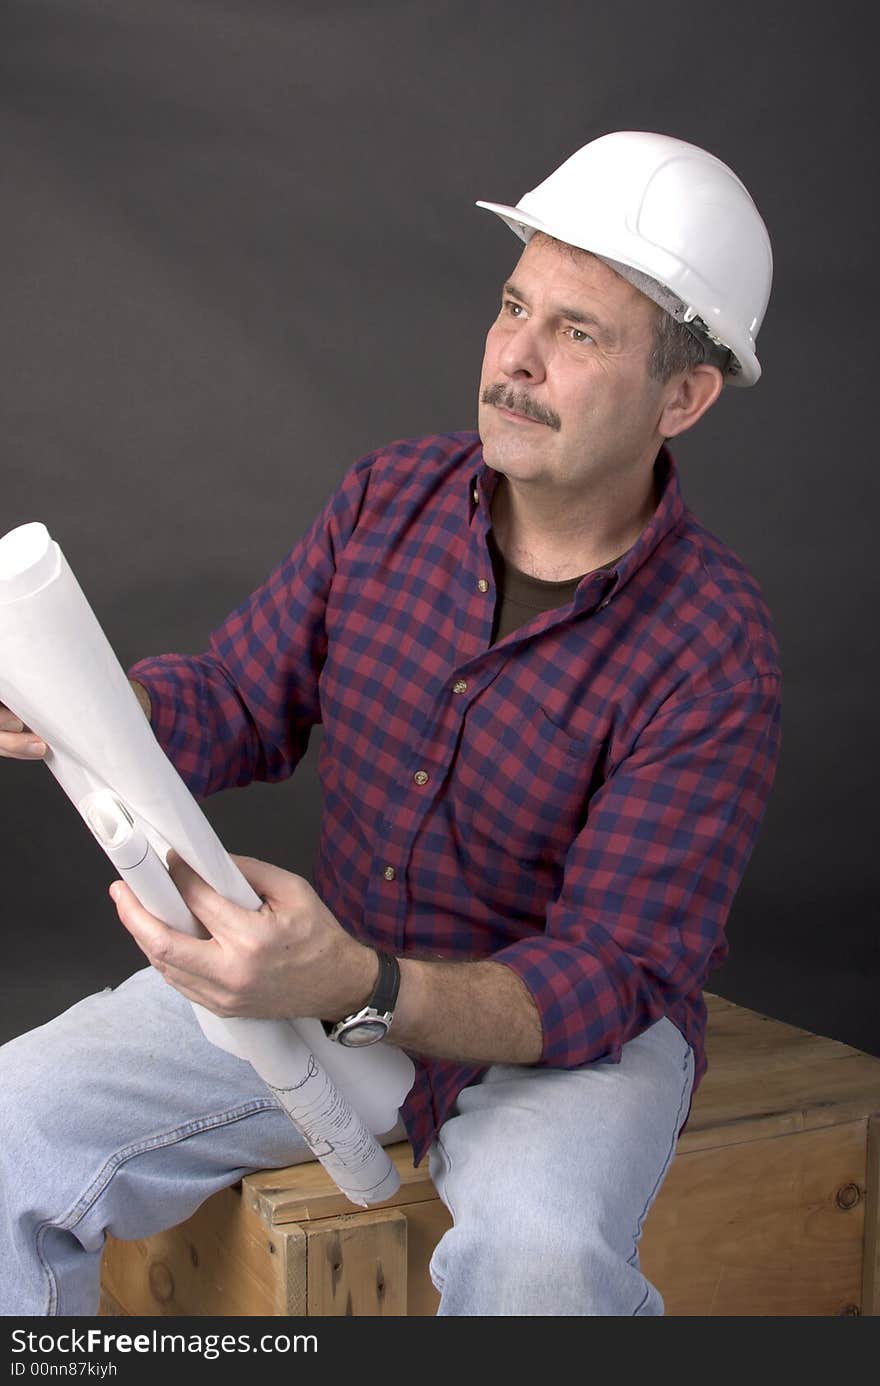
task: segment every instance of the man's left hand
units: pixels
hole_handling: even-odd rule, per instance
[[[246,910],[227,901],[203,881],[184,861],[172,854],[169,864],[172,878],[188,907],[208,931],[209,938],[197,939],[170,928],[144,909],[126,882],[117,881],[109,888],[121,921],[154,967],[184,996],[222,1017],[273,1018],[307,1016],[334,1020],[365,1005],[377,977],[376,953],[349,935],[304,878],[250,857],[232,858],[264,903],[258,911]]]

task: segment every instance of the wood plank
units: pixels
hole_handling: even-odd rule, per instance
[[[707,1035],[708,1071],[697,1092],[689,1119],[678,1146],[682,1153],[745,1140],[753,1140],[849,1122],[880,1110],[880,1060],[842,1043],[769,1018],[707,993],[709,1020]]]
[[[446,1207],[437,1197],[430,1201],[423,1201],[407,1205],[401,1209],[406,1218],[408,1230],[407,1311],[409,1316],[435,1316],[439,1307],[440,1297],[431,1280],[428,1267],[435,1248],[442,1235],[452,1224],[452,1219]]]
[[[880,1117],[875,1116],[868,1121],[865,1203],[864,1273],[862,1295],[862,1315],[880,1316]]]
[[[270,1225],[310,1221],[353,1212],[353,1204],[339,1190],[318,1161],[278,1170],[263,1171],[245,1177],[242,1182],[243,1195],[249,1206]],[[417,1170],[413,1165],[412,1150],[407,1141],[386,1147],[401,1178],[400,1188],[394,1196],[376,1207],[395,1207],[437,1198],[425,1159]]]
[[[290,1304],[305,1304],[306,1256],[305,1237],[300,1228],[276,1229],[268,1227],[243,1204],[239,1185],[211,1197],[186,1223],[142,1241],[120,1242],[108,1237],[102,1267],[102,1279],[107,1292],[131,1315],[165,1316],[220,1315],[244,1316],[301,1312]]]
[[[304,1231],[298,1225],[277,1230],[267,1229],[267,1247],[275,1246],[280,1257],[279,1292],[275,1301],[280,1307],[276,1310],[267,1309],[261,1312],[268,1314],[276,1312],[289,1316],[305,1316],[308,1312],[308,1272],[307,1243]]]
[[[865,1200],[848,1187],[864,1190],[866,1172],[866,1119],[844,1125],[678,1155],[648,1217],[641,1248],[641,1263],[647,1277],[661,1290],[669,1316],[836,1316],[861,1302]],[[842,1190],[843,1208],[836,1200]]]
[[[390,1208],[310,1222],[304,1229],[307,1243],[308,1316],[407,1316],[407,1220],[400,1210]]]
[[[118,1316],[127,1316],[126,1311],[123,1307],[102,1285],[99,1300],[98,1317]]]

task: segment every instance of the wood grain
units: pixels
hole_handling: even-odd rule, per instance
[[[274,1230],[243,1205],[239,1185],[212,1196],[186,1223],[145,1240],[121,1242],[109,1237],[102,1262],[102,1284],[112,1298],[131,1315],[159,1316],[288,1314],[306,1312],[306,1238],[300,1227]]]
[[[647,1220],[640,1255],[643,1271],[662,1293],[668,1316],[835,1316],[860,1303],[865,1220],[866,1121],[684,1154],[677,1156]]]
[[[391,1208],[311,1222],[304,1229],[307,1244],[308,1314],[312,1316],[405,1316],[407,1312],[407,1221],[401,1210]]]
[[[862,1291],[862,1314],[875,1316],[880,1315],[880,1117],[874,1115],[868,1120],[865,1199],[866,1205],[866,1225],[863,1284]]]

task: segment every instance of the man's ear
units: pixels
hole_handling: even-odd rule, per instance
[[[713,405],[719,396],[723,387],[723,377],[719,368],[709,364],[699,364],[670,382],[671,392],[663,408],[658,424],[658,431],[665,438],[674,437],[691,428]]]

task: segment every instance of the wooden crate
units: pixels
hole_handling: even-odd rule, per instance
[[[708,1074],[701,1086],[669,1175],[648,1218],[640,1249],[643,1269],[662,1292],[670,1316],[880,1314],[880,1059],[709,995]],[[397,1195],[383,1205],[360,1213],[348,1202],[317,1163],[254,1174],[210,1199],[187,1223],[139,1243],[108,1240],[103,1263],[103,1312],[142,1315],[434,1315],[438,1298],[426,1271],[431,1251],[451,1221],[424,1168],[413,1169],[408,1144],[391,1148],[402,1182]]]

